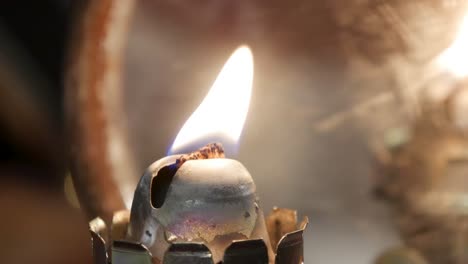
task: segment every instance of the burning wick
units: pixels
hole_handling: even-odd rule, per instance
[[[225,158],[224,150],[221,144],[222,143],[211,143],[195,152],[189,154],[185,154],[181,156],[176,160],[176,165],[179,169],[182,164],[188,160],[209,159],[218,158]]]
[[[218,143],[211,143],[194,152],[169,156],[161,159],[151,165],[141,179],[135,191],[131,212],[128,239],[144,244],[158,260],[162,260],[172,242],[203,242],[210,250],[216,263],[223,260],[224,251],[234,240],[261,239],[266,243],[271,260],[273,255],[262,211],[259,207],[255,184],[250,174],[244,166],[236,160],[225,158],[223,147]],[[253,65],[251,51],[246,47],[241,47],[235,51],[226,64],[203,102],[187,121],[179,133],[172,147],[172,153],[179,153],[181,149],[200,144],[200,139],[206,139],[213,135],[225,135],[229,142],[238,141],[247,112],[251,90]]]

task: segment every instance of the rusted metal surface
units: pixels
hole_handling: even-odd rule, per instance
[[[86,211],[90,219],[99,216],[110,224],[113,212],[125,208],[123,197],[131,196],[133,184],[127,182],[129,178],[134,172],[132,166],[132,158],[128,152],[126,137],[126,126],[122,124],[124,114],[121,104],[121,84],[120,80],[122,63],[122,54],[125,46],[127,29],[134,0],[103,0],[101,1],[87,1],[84,5],[74,32],[70,54],[66,93],[66,105],[69,136],[72,144],[71,149],[72,159],[73,177],[82,206]]]
[[[294,231],[298,229],[297,222],[297,211],[289,209],[283,208],[277,208],[275,207],[271,213],[266,217],[266,222],[267,228],[273,249],[276,250],[278,243],[282,237],[286,234]]]

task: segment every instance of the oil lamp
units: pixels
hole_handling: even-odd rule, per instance
[[[253,78],[253,60],[250,48],[241,45],[233,54],[226,63],[204,100],[187,121],[178,134],[167,156],[151,164],[142,177],[136,188],[130,212],[126,210],[115,213],[111,228],[106,228],[104,222],[96,219],[91,222],[91,231],[93,238],[93,250],[96,264],[107,262],[110,254],[112,263],[277,263],[299,264],[303,262],[303,246],[302,233],[307,224],[307,218],[298,226],[296,211],[275,208],[269,216],[265,219],[252,176],[240,162],[228,157],[235,151],[248,110]]]

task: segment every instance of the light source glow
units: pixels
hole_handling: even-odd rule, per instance
[[[451,73],[458,77],[464,77],[468,75],[468,16],[465,16],[463,21],[458,31],[457,36],[455,40],[452,45],[448,48],[438,57],[438,61],[439,65]]]
[[[209,140],[221,141],[222,144],[229,143],[227,144],[235,143],[239,140],[247,114],[251,96],[253,76],[253,59],[252,54],[249,48],[245,46],[241,46],[233,53],[224,66],[219,74],[212,87],[203,101],[186,122],[178,134],[169,153],[177,153],[189,149],[194,150],[208,143],[213,143]]]

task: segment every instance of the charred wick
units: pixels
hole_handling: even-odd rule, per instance
[[[157,176],[152,179],[150,190],[151,204],[154,208],[161,208],[164,203],[168,190],[172,182],[173,178],[177,171],[186,161],[191,160],[208,159],[221,158],[225,158],[224,150],[221,143],[211,143],[190,154],[183,154],[177,159],[175,164],[168,165],[159,170]]]
[[[221,158],[225,158],[225,154],[224,149],[221,143],[211,143],[190,154],[184,154],[179,157],[176,161],[176,166],[179,168],[185,162],[189,160],[208,159]]]

